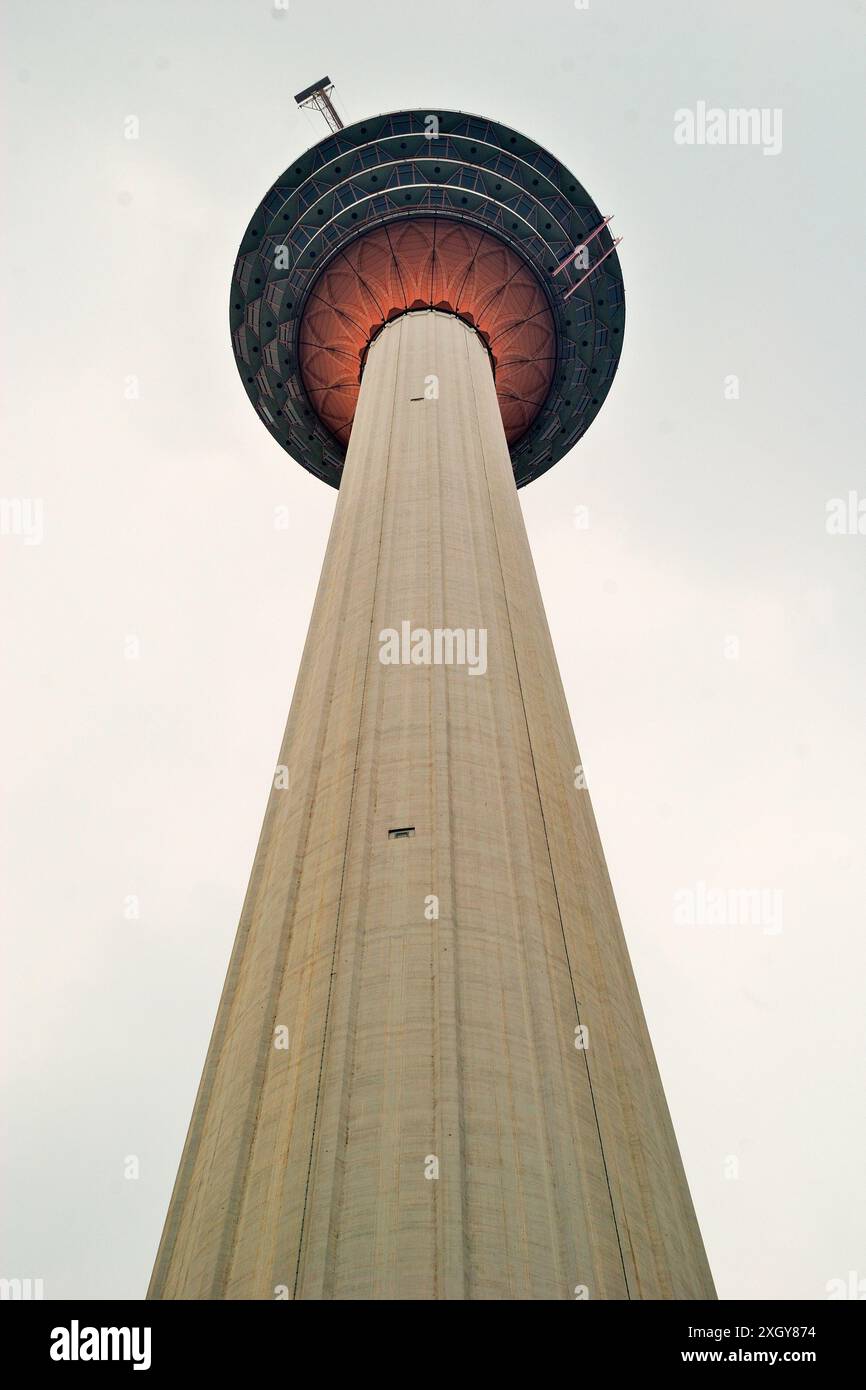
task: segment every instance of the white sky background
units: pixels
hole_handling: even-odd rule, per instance
[[[617,898],[712,1267],[721,1297],[823,1299],[828,1280],[866,1271],[863,1159],[866,535],[827,535],[826,500],[866,490],[863,444],[863,151],[859,141],[866,60],[866,7],[861,1],[589,1],[376,3],[295,0],[275,19],[269,0],[201,0],[42,5],[13,0],[6,8],[7,194],[4,496],[44,499],[44,543],[3,535],[3,1068],[0,1275],[44,1278],[46,1297],[141,1297],[146,1288],[235,931],[300,656],[336,494],[282,454],[249,405],[232,360],[227,315],[230,275],[243,229],[269,184],[325,130],[294,109],[292,93],[329,72],[348,118],[427,104],[480,112],[523,130],[570,166],[620,234],[627,307],[624,359],[604,410],[573,454],[520,495]],[[697,104],[783,109],[783,150],[674,145],[674,110]],[[783,929],[675,926],[674,893],[703,881],[712,889],[772,888],[783,893]],[[140,896],[141,920],[124,919],[128,894]],[[723,398],[729,373],[740,377],[740,400]],[[274,507],[289,507],[289,530],[274,530]],[[140,140],[124,139],[126,116],[140,118]],[[128,374],[140,378],[140,400],[123,397]],[[125,1156],[138,1155],[140,1178],[124,1179]],[[140,639],[140,660],[124,659],[126,636]],[[589,530],[573,525],[577,506],[589,507]],[[740,660],[725,658],[727,637],[739,638]]]

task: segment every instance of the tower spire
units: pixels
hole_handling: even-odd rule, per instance
[[[329,77],[326,76],[295,96],[295,102],[300,108],[313,109],[319,112],[333,132],[343,129],[344,124],[334,104],[332,97],[334,86]]]

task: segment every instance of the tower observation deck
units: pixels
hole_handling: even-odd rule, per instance
[[[609,223],[571,173],[544,149],[504,125],[462,113],[418,110],[382,115],[333,132],[288,168],[263,199],[243,237],[232,280],[229,323],[243,386],[268,430],[295,460],[340,491],[314,610],[242,915],[148,1295],[165,1299],[708,1299],[715,1295],[593,817],[516,493],[563,457],[589,427],[612,386],[625,330],[622,276]]]

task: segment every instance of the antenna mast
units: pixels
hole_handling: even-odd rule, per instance
[[[331,131],[335,132],[344,128],[344,124],[331,99],[331,95],[334,90],[334,86],[329,77],[326,76],[294,97],[298,107],[316,110],[323,117]]]

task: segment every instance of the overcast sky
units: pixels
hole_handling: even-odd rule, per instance
[[[0,544],[3,569],[3,1066],[0,1276],[43,1278],[46,1297],[143,1297],[163,1222],[265,808],[336,496],[282,453],[251,409],[233,363],[227,320],[230,275],[242,231],[267,187],[325,129],[294,107],[291,94],[329,72],[349,119],[408,106],[475,110],[523,130],[570,166],[619,233],[628,312],[622,363],[605,408],[577,449],[520,495],[602,838],[719,1296],[824,1299],[830,1280],[866,1275],[864,1072],[866,533],[828,534],[828,501],[866,501],[863,425],[864,204],[862,131],[866,10],[861,0],[589,1],[367,3],[253,0],[117,0],[49,6],[6,0],[3,72],[7,106],[5,313],[4,498],[42,500],[42,537],[9,511]],[[675,144],[675,112],[698,106],[781,110],[781,146]],[[676,920],[677,895],[766,889],[773,911],[760,923],[690,926]]]

